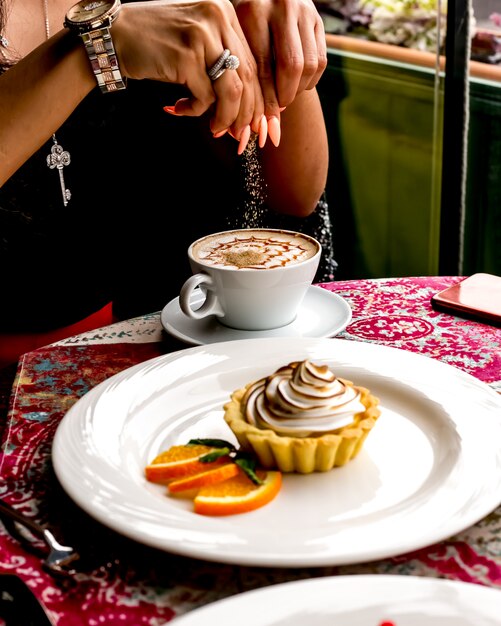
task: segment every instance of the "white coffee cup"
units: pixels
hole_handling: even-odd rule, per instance
[[[247,330],[267,330],[282,327],[293,322],[308,289],[311,285],[318,267],[322,249],[320,243],[312,237],[298,232],[276,229],[251,228],[237,229],[210,234],[195,241],[188,247],[188,257],[193,274],[184,284],[180,293],[179,301],[182,312],[193,319],[200,319],[208,315],[215,315],[222,324],[233,328]],[[206,296],[200,308],[192,309],[191,302],[201,290]]]

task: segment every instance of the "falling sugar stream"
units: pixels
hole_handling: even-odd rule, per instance
[[[266,186],[262,174],[261,164],[258,155],[257,134],[253,133],[242,156],[243,185],[244,189],[243,207],[237,209],[237,215],[232,217],[228,218],[229,226],[234,227],[243,227],[250,228],[263,227],[265,222],[266,209],[264,203]]]

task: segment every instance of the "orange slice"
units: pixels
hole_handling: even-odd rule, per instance
[[[259,477],[264,482],[260,485],[256,485],[240,470],[238,475],[222,482],[201,488],[194,499],[194,508],[195,512],[203,515],[220,516],[242,513],[257,509],[271,502],[276,496],[280,490],[282,482],[282,474],[278,471],[260,471],[256,472]]]
[[[156,457],[145,468],[145,475],[148,481],[159,483],[165,483],[173,479],[190,476],[203,472],[206,472],[209,468],[213,468],[228,464],[229,456],[222,456],[209,463],[200,461],[200,458],[209,453],[216,452],[217,448],[199,444],[200,445],[181,445],[173,446]]]
[[[239,467],[234,463],[226,463],[226,464],[188,477],[175,480],[169,483],[168,490],[171,493],[178,493],[189,490],[198,489],[205,486],[216,484],[238,475],[240,471]],[[213,463],[207,464],[212,467]]]

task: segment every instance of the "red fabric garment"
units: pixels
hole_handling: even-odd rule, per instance
[[[6,367],[16,362],[21,355],[65,338],[111,324],[115,321],[112,311],[112,303],[110,302],[98,311],[77,322],[67,326],[45,332],[19,333],[0,333],[0,368]]]

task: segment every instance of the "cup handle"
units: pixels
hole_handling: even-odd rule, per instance
[[[210,275],[203,273],[198,273],[188,278],[180,290],[179,302],[182,312],[189,317],[195,319],[201,319],[207,315],[225,316],[222,310],[215,293],[211,288],[214,284]],[[190,302],[195,289],[201,285],[207,285],[206,297],[202,305],[196,309],[192,308]]]

